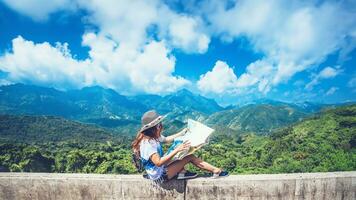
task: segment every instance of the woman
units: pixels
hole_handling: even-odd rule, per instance
[[[228,175],[228,172],[214,166],[192,155],[188,155],[181,160],[174,161],[170,160],[179,152],[186,150],[190,148],[189,142],[182,143],[172,151],[165,155],[164,154],[160,143],[163,142],[168,143],[172,142],[175,138],[184,134],[185,130],[173,135],[165,137],[160,133],[163,131],[162,121],[165,117],[159,115],[153,110],[152,110],[145,113],[142,117],[142,127],[132,144],[132,146],[134,153],[140,156],[143,165],[150,179],[161,182],[169,180],[178,175],[178,179],[191,178],[196,177],[196,173],[186,172],[184,168],[186,164],[191,163],[201,169],[209,171],[213,173],[213,178],[215,178]]]

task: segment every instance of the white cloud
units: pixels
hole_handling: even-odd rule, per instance
[[[32,1],[32,3],[19,5],[17,1],[6,1],[7,5],[21,13],[29,16],[36,20],[47,20],[51,13],[65,9],[69,6],[78,9],[87,10],[87,14],[82,21],[96,26],[97,30],[86,30],[82,38],[82,45],[90,47],[88,59],[83,62],[72,57],[66,43],[53,47],[49,43],[35,44],[20,37],[15,39],[13,43],[13,52],[9,52],[1,58],[0,69],[10,73],[8,79],[23,82],[32,82],[38,84],[48,84],[52,81],[51,85],[60,88],[67,88],[80,87],[86,85],[96,84],[113,88],[123,93],[134,93],[143,92],[161,94],[174,91],[191,83],[182,77],[172,75],[175,69],[175,57],[171,54],[172,48],[179,48],[189,53],[204,53],[207,49],[211,38],[201,31],[202,23],[199,17],[195,17],[177,14],[160,1],[126,0],[117,1],[113,0],[104,1],[94,0],[87,1],[79,0],[70,2],[64,1],[55,1],[57,6],[52,6],[54,3]],[[155,40],[149,31],[152,27],[156,27],[158,32]],[[30,11],[34,7],[39,6],[41,2],[43,9],[36,12]]]
[[[133,48],[137,48],[143,45],[147,42],[147,36],[146,31],[149,26],[155,23],[158,18],[158,1],[153,1],[123,0],[119,1],[115,0],[108,0],[104,1],[96,0],[78,0],[78,6],[90,12],[87,18],[89,23],[96,25],[99,29],[99,33],[108,37],[109,37],[119,44],[124,43],[131,46]]]
[[[228,66],[225,62],[221,61],[217,61],[213,69],[205,74],[201,75],[199,80],[197,83],[199,90],[203,92],[204,93],[209,93],[211,92],[219,94],[225,93],[229,91],[231,89],[235,87],[237,80],[237,78],[233,71],[233,69]]]
[[[41,85],[52,86],[60,89],[73,88],[79,88],[84,86],[96,84],[112,88],[127,94],[140,92],[155,93],[157,94],[171,92],[189,83],[186,79],[178,76],[173,76],[175,61],[174,57],[170,56],[163,42],[157,42],[153,41],[144,46],[143,51],[134,51],[124,46],[118,46],[108,38],[91,33],[88,33],[83,36],[83,45],[90,46],[89,58],[83,61],[77,60],[72,57],[66,44],[57,44],[56,48],[47,43],[36,44],[31,41],[27,41],[20,37],[13,40],[13,45],[12,52],[7,52],[4,56],[0,57],[0,69],[9,73],[8,77],[8,81],[19,82],[31,82]]]
[[[346,38],[355,42],[356,38],[353,32],[356,28],[356,14],[348,2],[322,2],[317,4],[313,1],[306,2],[274,0],[270,1],[254,0],[242,0],[233,5],[227,6],[224,1],[210,1],[205,7],[205,14],[211,25],[212,32],[220,37],[229,38],[234,38],[247,37],[251,43],[255,51],[263,53],[265,55],[262,60],[257,61],[266,63],[273,68],[266,79],[259,81],[256,80],[257,75],[252,72],[248,72],[240,76],[246,86],[256,86],[260,88],[260,91],[267,91],[262,88],[270,88],[288,80],[297,73],[310,68],[323,62],[327,56],[336,51],[349,48],[346,44]]]
[[[12,82],[31,82],[42,85],[51,85],[61,89],[64,87],[80,87],[86,84],[88,80],[86,77],[88,71],[90,71],[90,66],[88,60],[80,61],[73,59],[67,47],[67,44],[58,44],[55,48],[48,43],[34,44],[33,42],[25,40],[20,36],[12,41],[12,52],[5,53],[4,56],[0,57],[0,68],[1,70],[9,73],[7,79]]]
[[[309,90],[313,89],[314,86],[320,83],[321,80],[326,79],[333,78],[342,72],[342,70],[338,67],[334,68],[330,67],[325,67],[324,69],[317,74],[315,75],[313,75],[313,77],[312,81],[308,83],[305,87],[308,91]]]
[[[246,72],[241,75],[237,82],[236,86],[239,88],[250,87],[254,85],[257,85],[259,91],[265,94],[271,89],[270,84],[271,79],[270,77],[273,72],[273,66],[272,66],[267,62],[263,60],[259,60],[253,63],[252,63],[246,68]]]
[[[82,45],[90,47],[88,60],[82,61],[74,59],[71,55],[65,43],[55,47],[47,43],[37,44],[21,49],[27,52],[32,48],[34,52],[40,52],[45,48],[50,50],[47,56],[53,54],[57,56],[55,60],[32,58],[34,62],[27,62],[28,69],[35,69],[44,75],[46,69],[51,71],[44,77],[29,77],[35,74],[20,66],[19,62],[24,59],[19,51],[8,53],[0,59],[5,60],[11,73],[12,80],[35,80],[44,84],[48,78],[57,81],[56,85],[60,85],[67,80],[69,85],[75,85],[100,84],[129,92],[141,92],[162,93],[171,91],[190,83],[186,79],[172,75],[175,67],[175,58],[171,53],[173,49],[177,48],[187,53],[204,53],[208,50],[211,37],[216,37],[229,42],[242,37],[247,38],[253,50],[263,55],[260,59],[249,64],[244,72],[238,78],[228,66],[223,69],[213,70],[201,76],[201,80],[197,82],[202,91],[210,91],[218,93],[225,92],[232,93],[253,88],[264,94],[268,93],[274,87],[281,83],[286,82],[297,73],[318,65],[324,61],[328,55],[339,51],[342,57],[346,57],[356,43],[356,13],[353,6],[347,1],[326,1],[322,2],[310,1],[286,1],[278,0],[264,1],[260,0],[222,1],[205,1],[188,5],[196,7],[189,13],[174,11],[162,1],[158,0],[147,1],[141,0],[109,0],[105,1],[95,0],[59,0],[47,1],[41,0],[17,1],[3,0],[9,7],[36,20],[47,20],[51,14],[60,11],[73,11],[84,10],[83,22],[96,26],[95,31],[87,30],[83,37]],[[220,73],[224,73],[228,76],[223,83],[214,86],[206,81]],[[310,89],[321,80],[333,76],[333,71],[326,71],[309,84]],[[78,77],[74,80],[67,72],[67,67],[61,67],[65,63],[70,63],[74,68],[72,74]],[[62,77],[53,79],[52,75],[58,73]],[[23,45],[32,42],[23,40]],[[138,79],[144,74],[147,79]],[[129,83],[128,89],[125,83]]]
[[[322,79],[332,78],[339,74],[340,72],[340,71],[331,67],[327,67],[325,68],[319,73],[319,77]]]
[[[18,11],[18,12],[30,17],[36,21],[44,21],[48,19],[49,15],[58,11],[63,10],[75,10],[75,4],[73,1],[69,0],[49,0],[51,1],[45,0],[3,0],[4,3],[14,10]]]
[[[225,94],[229,93],[234,95],[239,94],[245,93],[249,93],[254,90],[248,88],[257,85],[257,90],[262,93],[265,94],[271,90],[270,83],[271,79],[270,76],[273,72],[273,66],[263,60],[259,60],[253,63],[246,67],[246,72],[244,73],[238,78],[233,71],[225,62],[221,61],[217,61],[215,65],[212,70],[202,75],[197,83],[199,90],[206,94],[209,93],[221,94],[225,93]]]
[[[46,21],[50,16],[50,14],[60,11],[74,11],[83,10],[87,11],[87,15],[83,18],[83,22],[97,26],[99,34],[103,35],[110,38],[120,45],[124,43],[125,46],[130,46],[135,49],[139,49],[152,40],[152,36],[148,33],[150,28],[157,27],[156,33],[161,41],[168,41],[167,46],[171,46],[175,48],[179,48],[188,53],[203,53],[207,51],[210,40],[209,34],[204,33],[204,24],[199,16],[191,16],[179,14],[169,8],[164,2],[157,0],[148,1],[142,0],[108,0],[104,1],[98,0],[55,0],[51,1],[41,0],[4,0],[5,4],[22,14],[26,15],[35,20],[39,20]]]
[[[326,92],[326,96],[329,96],[335,93],[339,88],[336,87],[332,87]]]
[[[169,25],[169,34],[171,35],[172,39],[172,44],[177,47],[181,48],[187,52],[196,52],[203,53],[207,51],[210,40],[210,38],[205,34],[197,30],[199,30],[198,20],[193,19],[186,16],[179,16],[174,22]]]

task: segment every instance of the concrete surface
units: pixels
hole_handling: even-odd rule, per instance
[[[158,185],[149,180],[145,179],[140,175],[110,175],[88,174],[58,174],[36,173],[0,173],[0,200],[25,199],[31,199],[48,200],[52,199],[65,200],[77,200],[81,199],[85,200],[96,199],[166,199],[184,199],[184,190],[185,182],[175,180],[163,185]]]
[[[320,173],[286,174],[250,175],[236,175],[218,179],[204,178],[198,178],[186,181],[180,181],[174,180],[162,185],[158,185],[150,181],[145,179],[140,175],[109,175],[87,174],[57,174],[35,173],[0,173],[0,199],[8,200],[17,199],[62,199],[137,199],[234,199],[346,199],[354,200],[356,196],[356,172],[336,172],[334,173]]]
[[[335,200],[340,199],[355,200],[356,186],[356,172],[337,172],[333,173],[311,173],[289,174],[248,175],[230,176],[225,178],[214,180],[206,178],[201,178],[188,181],[186,187],[186,199],[212,199],[216,200],[223,199],[302,199],[320,199]]]

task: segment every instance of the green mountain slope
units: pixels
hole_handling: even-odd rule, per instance
[[[211,162],[223,167],[234,173],[281,173],[304,172],[348,171],[356,170],[356,105],[351,105],[327,110],[316,116],[306,119],[291,126],[274,132],[269,136],[258,136],[251,134],[240,136],[227,136],[220,135],[214,139],[215,142],[206,147],[200,154],[200,156]]]
[[[255,104],[257,105],[250,105],[242,107],[243,108],[234,109],[218,112],[210,116],[205,122],[210,125],[215,126],[225,126],[233,130],[244,132],[254,132],[260,134],[268,134],[275,129],[297,122],[307,116],[307,114],[289,106],[282,105]]]
[[[101,128],[91,125],[84,124],[77,122],[71,121],[60,117],[46,116],[22,116],[4,115],[0,115],[0,140],[6,141],[30,143],[35,142],[43,143],[48,142],[60,142],[64,141],[83,142],[102,142],[110,140],[116,140],[115,136],[109,132]]]
[[[196,152],[197,156],[219,167],[226,169],[232,174],[271,173],[312,172],[335,171],[356,171],[356,104],[327,110],[311,118],[305,119],[289,127],[278,130],[267,136],[261,136],[252,134],[238,135],[229,133],[225,134],[225,130],[219,128],[213,135],[209,144]],[[131,161],[131,155],[130,144],[132,139],[115,142],[104,142],[107,138],[100,140],[95,139],[96,132],[86,136],[87,128],[78,129],[83,131],[80,136],[76,134],[48,134],[69,139],[64,142],[48,143],[49,138],[45,139],[46,135],[41,133],[42,129],[33,129],[39,132],[27,135],[23,131],[28,128],[32,129],[31,124],[38,124],[47,123],[46,120],[31,117],[32,121],[26,118],[21,120],[7,116],[7,120],[2,120],[0,124],[8,128],[14,126],[18,128],[12,128],[13,132],[4,135],[8,138],[27,138],[20,141],[26,141],[32,139],[31,135],[40,135],[43,139],[37,138],[37,144],[20,144],[13,141],[0,141],[0,171],[52,172],[103,173],[137,173]],[[70,139],[70,136],[83,138],[83,143]],[[191,165],[187,168],[192,171],[202,172]],[[45,130],[57,125],[53,124],[45,126]],[[10,134],[17,134],[15,130],[19,130],[19,137]],[[0,131],[1,135],[5,129],[3,127]],[[74,121],[72,126],[79,126]],[[84,142],[95,140],[99,142]],[[77,131],[70,130],[69,133]],[[56,130],[65,130],[61,128]]]

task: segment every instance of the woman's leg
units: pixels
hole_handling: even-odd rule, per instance
[[[183,169],[185,165],[191,162],[193,164],[201,169],[202,169],[215,173],[217,173],[221,171],[222,170],[200,159],[193,155],[189,155],[187,156],[181,160],[178,160],[173,162],[167,166],[167,173],[168,179],[171,179],[172,178]]]
[[[178,172],[180,173],[184,173],[188,170],[185,169],[185,166],[183,166],[182,170]],[[176,161],[171,161],[166,165],[168,166],[174,162],[178,162]]]
[[[197,157],[193,155],[191,155],[192,157],[191,163],[197,167],[201,169],[203,169],[209,171],[213,173],[218,173],[222,170],[208,163]]]

